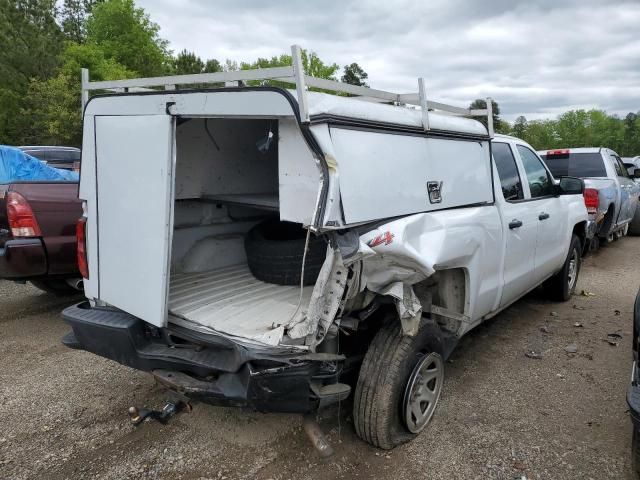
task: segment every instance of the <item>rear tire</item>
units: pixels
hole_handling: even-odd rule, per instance
[[[444,381],[444,361],[442,357],[442,346],[438,328],[434,323],[423,319],[420,329],[414,337],[403,335],[399,319],[395,316],[382,326],[374,338],[365,356],[360,372],[354,396],[353,417],[357,435],[371,445],[384,449],[391,449],[416,437],[428,424],[437,406]]]
[[[633,218],[630,224],[629,225],[629,229],[628,233],[633,236],[636,236],[640,235],[640,203],[636,208],[636,210]]]
[[[554,300],[561,301],[567,301],[575,291],[576,286],[581,265],[581,253],[582,249],[579,237],[573,235],[571,240],[568,254],[561,270],[547,281],[545,285],[550,297]]]
[[[634,423],[633,427],[632,442],[632,453],[631,451],[632,459],[632,475],[635,480],[640,480],[640,444],[639,446],[640,438],[640,432],[637,426]]]
[[[45,279],[43,280],[34,280],[30,281],[32,285],[41,290],[47,293],[58,296],[66,296],[77,295],[81,293],[80,291],[74,288],[70,285],[64,280],[54,279]]]

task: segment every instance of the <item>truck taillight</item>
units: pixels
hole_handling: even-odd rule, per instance
[[[597,213],[599,202],[598,190],[591,188],[585,188],[583,193],[585,205],[589,214],[593,214]]]
[[[13,237],[34,237],[41,236],[41,231],[31,207],[26,199],[17,192],[9,191],[6,196],[6,203],[8,223]]]
[[[78,266],[81,276],[85,279],[89,279],[89,273],[87,257],[86,246],[86,218],[82,216],[78,221],[76,225],[77,253],[77,260]]]

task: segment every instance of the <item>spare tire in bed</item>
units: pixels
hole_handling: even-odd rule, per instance
[[[283,285],[299,285],[304,251],[305,241],[307,231],[299,224],[288,222],[283,222],[276,219],[269,219],[253,227],[247,234],[245,238],[245,249],[249,268],[254,277],[265,282]],[[323,239],[311,233],[309,240],[309,247],[306,257],[303,285],[314,285],[326,256],[326,243]]]

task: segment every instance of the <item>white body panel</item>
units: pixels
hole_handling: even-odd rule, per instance
[[[422,137],[338,128],[329,128],[338,172],[345,223],[350,224],[421,212],[475,204],[492,203],[493,197],[488,142]],[[441,195],[440,201],[430,201],[427,186],[431,181],[439,186]]]
[[[98,225],[99,279],[99,299],[157,326],[165,326],[167,317],[166,308],[168,265],[172,195],[173,144],[172,140],[173,118],[164,115],[124,117],[104,116],[96,117],[96,154],[98,178],[97,202],[99,215],[96,220]]]

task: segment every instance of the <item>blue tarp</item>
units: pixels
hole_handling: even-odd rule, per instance
[[[79,181],[79,174],[75,172],[55,168],[47,165],[41,161],[25,153],[18,148],[0,145],[0,184],[6,184],[21,181]]]

